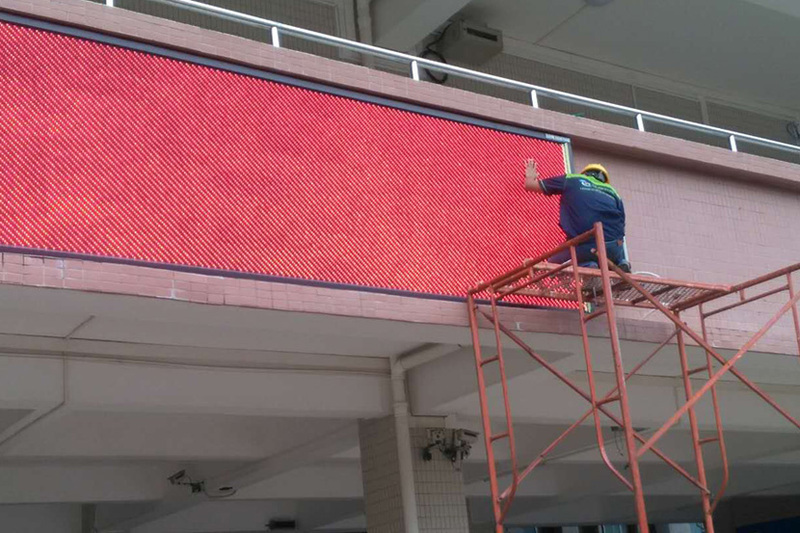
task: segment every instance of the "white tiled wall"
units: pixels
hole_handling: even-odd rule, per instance
[[[369,533],[400,533],[404,530],[399,478],[399,468],[396,436],[393,416],[380,419],[360,422],[359,429],[367,527]],[[466,533],[469,529],[466,500],[463,488],[463,477],[460,468],[434,449],[432,461],[425,461],[422,457],[422,450],[427,444],[427,428],[411,428],[413,470],[418,516],[419,531],[429,533]]]
[[[427,444],[427,428],[411,428],[413,463],[420,531],[435,533],[466,533],[469,528],[465,494],[463,488],[463,477],[459,465],[455,465],[438,451],[434,451],[432,460],[424,461],[420,452]],[[449,433],[453,429],[444,429]]]
[[[361,461],[364,490],[364,502],[368,533],[401,533],[405,531],[399,477],[399,467],[396,435],[393,416],[379,419],[359,422],[359,436],[361,452]]]

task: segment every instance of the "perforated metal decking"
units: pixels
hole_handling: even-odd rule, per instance
[[[626,274],[608,260],[604,248],[598,248],[599,270],[577,267],[575,246],[588,241],[604,242],[602,225],[597,224],[594,229],[468,292],[468,306],[475,356],[482,418],[495,520],[500,533],[520,482],[534,471],[565,438],[588,418],[592,417],[600,456],[612,473],[633,493],[639,532],[649,532],[639,461],[643,454],[651,451],[698,489],[702,504],[704,524],[708,533],[714,533],[713,512],[725,492],[729,477],[728,462],[716,385],[722,376],[730,373],[798,429],[800,423],[759,387],[733,366],[790,310],[800,354],[800,321],[797,304],[800,294],[794,290],[792,275],[800,266],[796,264],[735,286],[703,284]],[[588,410],[522,470],[518,464],[503,351],[503,339],[510,341],[590,404]],[[523,339],[501,323],[498,305],[502,302],[524,303],[533,297],[571,302],[579,316],[587,376],[588,390],[571,379],[525,343]],[[674,339],[676,343],[686,401],[664,424],[647,438],[636,430],[631,417],[626,382]],[[708,342],[706,318],[782,292],[788,292],[788,301],[727,361]],[[626,373],[621,352],[615,312],[617,306],[641,308],[659,312],[675,325],[675,331],[650,354]],[[604,395],[597,391],[586,323],[602,316],[606,316],[617,385]],[[661,451],[655,444],[683,415],[688,415],[696,472],[692,474]],[[498,364],[504,405],[505,429],[498,433],[493,432],[489,414],[485,368]],[[620,472],[607,457],[601,425],[604,416],[623,430],[627,452],[627,473]],[[703,456],[703,445],[715,444],[719,450],[723,474],[720,486],[713,491],[708,482]],[[714,437],[700,438],[695,406],[705,394],[710,394],[716,429]],[[493,446],[500,441],[507,442],[511,459],[511,484],[501,491]],[[497,352],[484,358],[479,340],[480,318],[485,318],[494,332]],[[706,351],[706,364],[696,368],[689,368],[686,347],[687,336]],[[681,313],[692,308],[699,309],[701,332],[696,332],[681,320]],[[745,292],[752,287],[784,278],[786,283],[748,297]],[[545,259],[562,250],[570,250],[571,260],[559,265],[547,263]],[[703,307],[728,295],[738,295],[738,301],[709,311]],[[696,392],[693,388],[691,376],[704,372],[709,377]],[[619,404],[619,416],[608,406],[613,403]]]

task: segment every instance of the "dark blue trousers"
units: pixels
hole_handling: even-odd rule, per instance
[[[592,268],[599,268],[597,254],[591,251],[597,247],[593,241],[580,244],[576,248],[576,253],[579,265],[580,266]],[[605,243],[608,259],[619,266],[631,266],[625,255],[624,247],[617,241],[610,241]],[[563,263],[570,260],[570,251],[567,249],[550,256],[549,261],[553,263]]]

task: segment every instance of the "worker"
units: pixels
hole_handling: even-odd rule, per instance
[[[625,214],[623,202],[615,189],[611,186],[608,172],[601,164],[591,164],[585,167],[580,174],[568,174],[544,179],[539,176],[535,161],[531,159],[526,161],[525,178],[525,188],[536,193],[548,195],[560,194],[560,225],[569,240],[592,229],[595,222],[601,222],[603,226],[606,252],[609,260],[626,272],[632,271],[625,248]],[[597,267],[596,243],[592,240],[576,246],[577,258],[580,266]],[[563,263],[570,259],[570,252],[567,248],[548,259],[552,262]]]

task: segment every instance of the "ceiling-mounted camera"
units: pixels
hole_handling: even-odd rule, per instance
[[[428,432],[428,444],[423,450],[423,460],[428,461],[433,460],[433,449],[439,450],[442,455],[450,460],[454,464],[464,460],[469,456],[472,446],[478,437],[479,433],[466,429],[450,430],[447,436],[448,430],[442,429],[430,429]]]
[[[174,486],[188,486],[193,494],[203,493],[210,498],[223,498],[232,496],[236,493],[236,489],[230,486],[222,486],[217,488],[216,491],[208,492],[206,488],[206,480],[195,481],[188,475],[185,468],[171,475],[167,478],[170,484]]]

